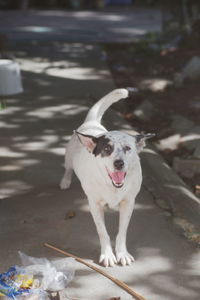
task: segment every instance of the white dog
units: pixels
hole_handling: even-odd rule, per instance
[[[60,185],[63,190],[70,186],[72,173],[74,171],[79,179],[83,189],[88,198],[91,213],[95,222],[101,245],[101,253],[99,262],[104,264],[104,266],[112,266],[116,263],[120,263],[123,265],[130,265],[134,259],[132,255],[127,252],[126,243],[127,230],[134,206],[136,196],[140,190],[142,179],[142,175],[140,161],[138,154],[145,145],[145,139],[152,137],[152,134],[131,136],[125,133],[117,131],[108,131],[100,124],[102,116],[112,103],[116,102],[123,98],[127,98],[131,89],[116,89],[101,99],[90,109],[84,122],[73,135],[66,148],[65,165],[66,170]],[[113,252],[109,236],[106,229],[104,219],[104,206],[106,203],[112,208],[119,207],[120,214],[119,229],[116,240],[115,255]]]

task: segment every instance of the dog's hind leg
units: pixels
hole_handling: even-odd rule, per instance
[[[115,247],[117,261],[123,265],[130,265],[133,260],[134,262],[134,259],[132,255],[128,253],[126,246],[126,241],[127,231],[130,220],[134,206],[134,199],[126,199],[128,200],[123,200],[120,204],[120,212],[119,227],[119,231],[116,240],[116,249]]]
[[[101,263],[106,267],[110,266],[114,266],[115,263],[117,263],[116,257],[113,253],[111,245],[110,238],[107,232],[104,219],[104,210],[102,205],[96,202],[95,202],[93,198],[92,200],[88,199],[89,201],[90,210],[94,220],[96,226],[100,241],[101,247],[101,253],[99,261]]]
[[[74,147],[76,147],[75,139],[77,139],[77,136],[76,138],[74,134],[68,143],[67,142],[65,153],[65,172],[60,183],[60,188],[62,189],[66,189],[70,187],[73,171],[73,167],[72,158],[73,160]]]
[[[71,147],[70,142],[67,145],[66,149],[65,160],[65,172],[60,183],[60,188],[62,189],[66,189],[70,187],[73,171],[72,162],[72,158],[71,154],[72,152],[70,148]]]
[[[66,167],[65,172],[60,183],[60,187],[61,189],[65,189],[69,188],[69,187],[71,183],[71,181],[73,170],[72,168],[67,168]]]

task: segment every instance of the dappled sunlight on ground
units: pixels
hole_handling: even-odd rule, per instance
[[[28,10],[25,15],[23,12],[6,11],[6,15],[0,13],[0,32],[5,33],[12,39],[23,39],[25,38],[30,40],[30,36],[35,37],[37,36],[37,39],[55,40],[57,38],[70,42],[82,41],[85,42],[102,42],[121,41],[129,42],[140,38],[149,31],[161,31],[161,14],[159,9],[142,9],[134,7],[128,10],[121,8],[119,10],[91,11],[40,11]]]
[[[7,147],[0,147],[1,155],[1,157],[12,157],[10,158],[25,157],[26,155],[27,154],[15,152],[10,149]]]
[[[88,80],[86,79],[92,80],[103,79],[107,77],[108,77],[108,71],[104,70],[102,70],[98,71],[92,68],[85,68],[77,66],[76,64],[65,61],[52,62],[32,61],[31,61],[27,59],[20,59],[19,62],[21,65],[21,69],[24,71],[28,71],[32,70],[32,72],[37,73],[44,73],[50,76],[54,76],[64,78],[83,80]],[[45,85],[43,86],[48,86],[49,82],[41,79],[39,81],[38,79],[38,84]],[[74,54],[73,57],[77,57]]]
[[[0,199],[2,199],[20,194],[23,194],[29,191],[33,186],[29,184],[28,185],[25,181],[19,180],[7,180],[9,181],[4,181],[3,184],[0,184],[0,191],[1,189]],[[23,168],[18,167],[20,168],[15,168],[13,171],[12,167],[10,170],[8,167],[6,171],[10,172],[14,171],[18,171]],[[5,171],[4,169],[3,171]]]
[[[77,17],[77,18],[81,17],[80,18],[88,20],[91,19],[95,19],[97,18],[103,21],[106,20],[111,21],[109,22],[118,21],[127,20],[126,16],[124,16],[118,13],[109,14],[103,13],[105,14],[99,14],[97,11],[96,14],[92,11],[77,11],[79,12],[74,12],[70,14],[73,15]],[[66,16],[66,12],[62,11],[38,11],[35,13],[39,16],[48,16],[59,17]]]
[[[184,271],[186,275],[194,276],[196,275],[200,276],[200,252],[196,253],[194,253],[189,259],[186,267]]]
[[[25,195],[9,201],[3,201],[1,205],[1,225],[5,228],[9,224],[4,235],[12,236],[12,228],[16,228],[12,246],[4,236],[5,246],[9,243],[8,264],[13,261],[12,253],[17,249],[34,256],[57,257],[58,254],[43,247],[43,242],[49,242],[62,249],[79,256],[91,263],[98,264],[99,244],[97,233],[85,197],[78,187],[77,182],[73,181],[70,193],[66,191],[58,191],[53,186],[47,191],[35,189],[35,194],[31,196]],[[195,253],[189,257],[188,246],[181,239],[178,246],[171,224],[163,219],[162,211],[151,204],[152,199],[147,199],[145,190],[137,200],[136,209],[132,218],[128,234],[128,249],[135,257],[136,261],[130,266],[125,267],[117,266],[113,268],[101,268],[113,276],[123,280],[137,292],[153,300],[156,294],[156,299],[171,300],[175,295],[178,299],[187,300],[190,295],[194,299],[198,300],[198,281],[199,271],[198,262],[199,254]],[[103,295],[102,286],[104,286],[105,296],[110,292],[111,296],[120,296],[124,299],[133,299],[107,279],[78,263],[76,263],[76,276],[65,292],[75,298],[78,288],[86,289],[85,295],[94,295]],[[108,210],[106,214],[106,222],[113,242],[115,238],[118,225],[118,213]],[[76,214],[71,218],[67,218],[68,211],[72,211]],[[187,256],[188,252],[188,257],[187,261],[182,261],[182,255]],[[177,249],[168,248],[169,241]],[[158,239],[158,233],[162,235],[162,239]],[[21,240],[21,236],[26,240],[26,244]],[[169,229],[166,234],[165,225]],[[3,247],[0,251],[4,256]],[[7,220],[2,216],[7,215]],[[35,247],[30,246],[35,242]],[[93,286],[92,291],[90,282]]]
[[[5,171],[12,171],[19,170],[25,167],[26,166],[30,166],[38,163],[39,162],[38,160],[30,159],[18,159],[16,162],[16,160],[12,162],[12,165],[10,165],[0,166],[0,170]]]
[[[107,70],[103,69],[101,65],[97,72],[92,66],[92,59],[97,60],[99,53],[94,54],[92,45],[70,44],[53,42],[48,44],[29,44],[25,43],[19,47],[16,44],[16,56],[18,52],[22,56],[19,60],[22,72],[24,90],[23,94],[5,98],[6,105],[6,109],[0,111],[1,120],[0,122],[1,130],[0,161],[1,165],[0,170],[2,173],[0,186],[1,190],[1,199],[10,197],[16,194],[31,192],[36,188],[47,185],[52,184],[59,190],[59,182],[62,175],[62,166],[64,162],[65,147],[74,129],[78,127],[84,119],[89,106],[98,99],[99,95],[103,96],[101,90],[101,81],[107,80]],[[92,83],[99,80],[99,90],[94,89]],[[91,56],[91,60],[84,61],[87,55]],[[54,74],[47,74],[54,69]],[[81,99],[79,89],[82,90]],[[108,79],[108,87],[110,84],[110,79]],[[75,72],[72,74],[74,68]]]
[[[152,205],[150,204],[142,204],[138,202],[137,202],[135,206],[134,210],[149,210],[147,209],[151,210],[152,209]]]
[[[143,35],[147,32],[146,31],[145,29],[129,28],[115,28],[117,29],[113,29],[112,31],[118,33],[123,33],[123,34],[128,32],[130,33],[134,33],[136,35]]]
[[[27,116],[32,116],[43,119],[50,119],[56,117],[56,115],[61,116],[61,115],[66,116],[76,115],[83,112],[88,110],[88,107],[78,105],[74,104],[68,105],[70,104],[66,104],[64,105],[60,105],[50,106],[42,108],[37,109],[26,113]]]
[[[63,168],[65,145],[72,133],[83,121],[88,107],[113,87],[112,81],[108,79],[102,63],[98,66],[100,52],[93,54],[90,49],[83,45],[68,45],[67,52],[63,52],[62,43],[54,43],[33,45],[16,45],[16,53],[23,46],[27,61],[32,63],[34,56],[53,62],[73,61],[73,66],[86,70],[90,70],[102,76],[94,78],[87,76],[81,79],[48,74],[44,66],[39,63],[32,66],[33,70],[27,69],[22,72],[25,93],[6,99],[7,108],[0,112],[2,129],[1,127],[0,164],[1,177],[0,194],[0,227],[2,244],[0,248],[1,265],[1,272],[11,265],[17,263],[16,254],[17,249],[23,251],[29,255],[51,257],[58,256],[42,246],[44,242],[51,242],[57,246],[74,254],[97,263],[99,254],[99,241],[86,198],[81,189],[78,180],[74,178],[70,190],[64,191],[59,190],[59,182],[63,173]],[[107,269],[109,273],[123,280],[150,299],[172,300],[175,294],[178,300],[188,300],[188,293],[193,296],[192,300],[198,300],[199,294],[196,284],[198,271],[194,262],[198,257],[184,239],[174,234],[174,227],[164,216],[164,212],[154,204],[151,194],[143,188],[136,202],[136,207],[130,225],[128,235],[128,249],[135,257],[136,261],[132,266],[123,268],[119,266]],[[105,292],[107,298],[107,291],[111,291],[113,297],[122,295],[125,300],[131,298],[104,279],[100,279],[97,274],[82,267],[77,267],[76,278],[70,286],[70,294],[75,296],[77,289],[81,287],[90,290],[92,283],[94,295],[101,295]],[[118,213],[106,209],[106,222],[113,243],[116,237],[118,226]],[[120,124],[119,118],[112,118],[108,113],[110,125],[115,126]],[[75,212],[74,217],[68,218],[68,211]],[[186,278],[185,270],[191,273],[191,277]],[[157,156],[152,150],[148,148],[147,152]],[[93,61],[97,62],[97,71],[93,66]],[[71,72],[67,65],[63,65],[66,71]],[[80,54],[72,56],[74,49]],[[20,64],[23,71],[23,58]],[[90,59],[85,60],[86,53]],[[64,72],[62,68],[56,72]],[[190,256],[192,250],[195,256]],[[95,277],[99,279],[94,282]]]
[[[157,249],[153,248],[152,249],[148,248],[147,249],[143,248],[144,249],[137,249],[137,251],[141,251],[141,253],[140,255],[144,257],[139,260],[135,265],[134,268],[134,272],[140,274],[141,278],[144,276],[148,276],[160,272],[164,271],[165,272],[169,271],[172,267],[172,263],[171,263],[169,258],[166,258],[162,256],[159,252],[161,252]]]

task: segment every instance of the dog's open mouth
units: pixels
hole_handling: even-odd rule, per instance
[[[120,171],[110,172],[107,170],[109,176],[111,180],[113,185],[115,186],[113,187],[120,188],[124,185],[125,175],[126,177],[126,172]]]

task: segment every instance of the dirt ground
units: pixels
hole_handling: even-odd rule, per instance
[[[189,37],[182,39],[179,45],[171,45],[167,44],[166,47],[150,47],[151,44],[144,42],[146,41],[133,44],[106,45],[105,48],[107,61],[110,68],[116,84],[119,87],[129,86],[140,87],[141,81],[157,78],[163,78],[172,82],[176,73],[181,71],[185,64],[194,56],[200,56],[200,46],[199,31],[195,29]],[[194,127],[200,124],[199,114],[200,112],[200,97],[199,92],[200,78],[193,80],[186,79],[181,87],[176,87],[172,84],[160,91],[142,90],[139,87],[139,91],[135,96],[133,100],[128,102],[126,107],[122,113],[124,117],[130,121],[132,125],[140,131],[156,133],[155,143],[174,134],[174,130],[171,126],[171,120],[173,115],[179,115],[194,123]],[[168,149],[164,149],[161,153],[168,163],[172,166],[174,157],[179,157],[187,159],[192,157],[192,151],[186,148],[180,143],[176,149],[172,150]],[[134,111],[145,99],[153,105],[154,114],[151,118],[144,120],[140,120],[134,115]],[[198,196],[200,196],[199,190],[200,178],[200,174],[195,174],[192,178],[182,177],[185,182],[190,186],[192,191]]]

